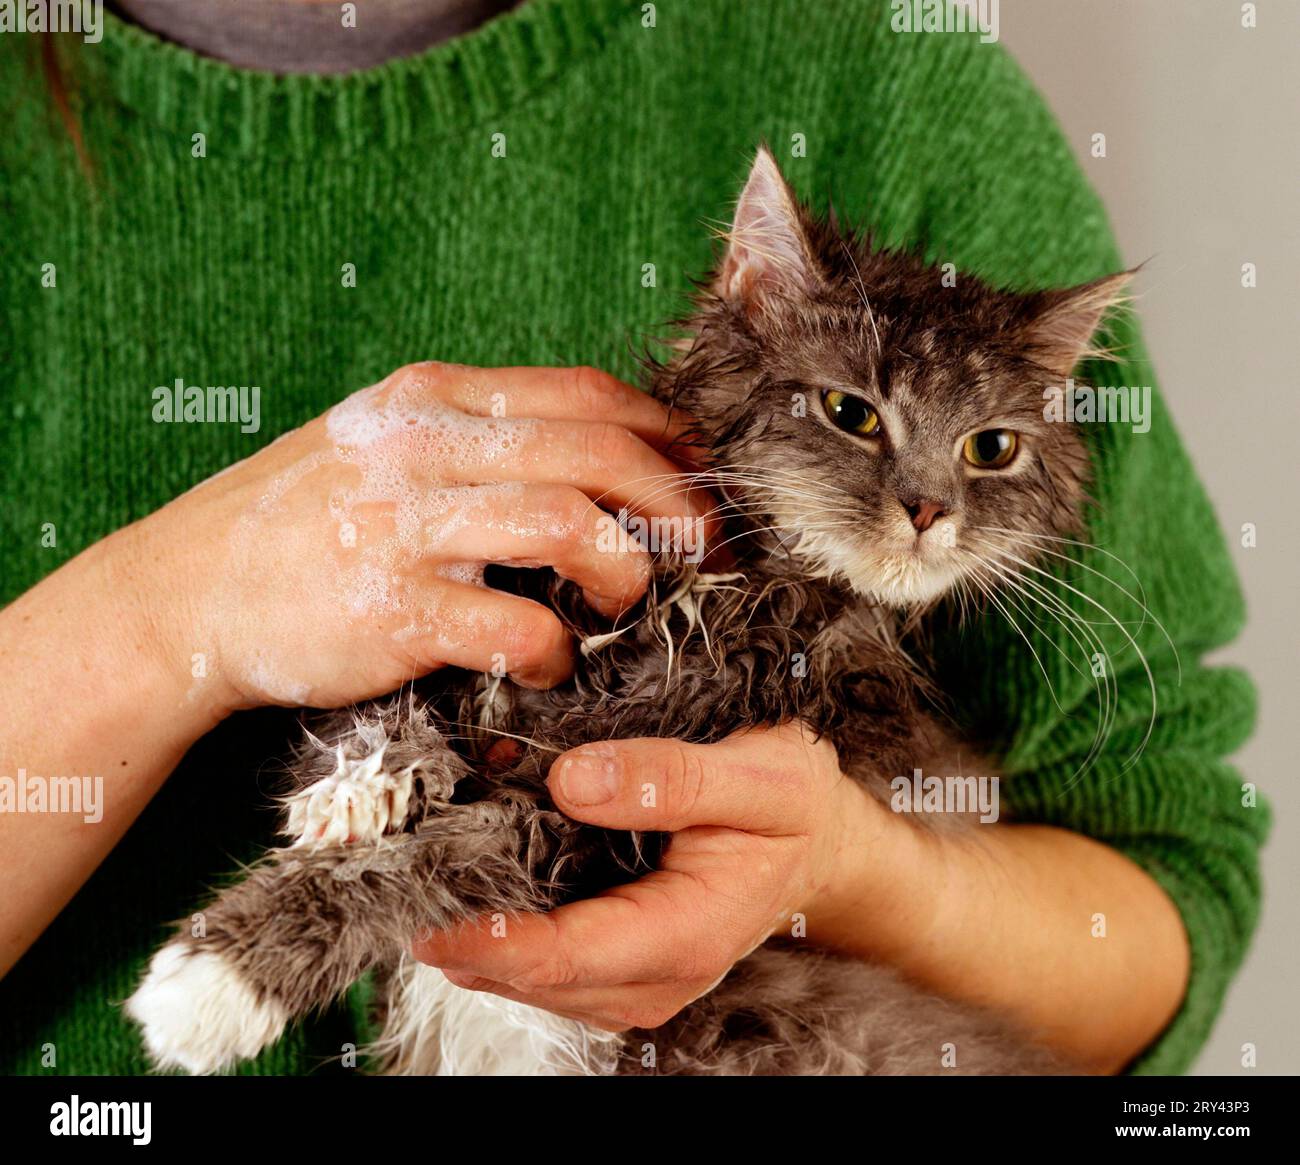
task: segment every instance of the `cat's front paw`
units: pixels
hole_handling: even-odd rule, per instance
[[[281,1035],[287,1021],[287,1012],[272,999],[259,999],[257,994],[219,954],[174,941],[160,949],[154,956],[144,980],[125,1005],[126,1013],[141,1026],[145,1044],[155,1067],[199,1074],[218,1072],[255,1055]]]
[[[286,833],[295,837],[297,846],[370,843],[401,827],[406,819],[414,788],[414,777],[411,768],[392,773],[385,766],[385,748],[381,746],[361,758],[346,757],[342,749],[338,749],[336,769],[333,773],[286,798],[287,814]]]

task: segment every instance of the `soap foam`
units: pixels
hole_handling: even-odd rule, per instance
[[[442,564],[435,568],[433,572],[436,576],[467,585],[483,587],[485,583],[484,578],[486,563],[450,563]]]
[[[361,506],[379,506],[392,512],[393,534],[364,547],[362,564],[343,580],[348,606],[356,612],[403,610],[411,596],[401,579],[409,565],[432,554],[451,537],[469,527],[487,524],[499,503],[518,499],[524,487],[517,483],[477,486],[455,484],[439,470],[450,465],[471,465],[488,479],[520,454],[537,429],[534,421],[470,416],[432,401],[424,379],[410,373],[351,395],[327,414],[326,429],[335,446],[334,457],[357,468],[361,480],[337,491],[330,501],[330,512],[342,532],[354,527]],[[482,585],[482,565],[455,564],[438,572],[453,581]]]
[[[325,558],[335,575],[324,580],[343,609],[356,618],[406,615],[405,626],[393,634],[396,640],[438,637],[440,620],[427,603],[429,576],[464,585],[484,587],[484,562],[437,562],[439,547],[464,530],[492,526],[518,536],[559,531],[518,512],[525,486],[517,482],[492,483],[492,478],[521,457],[538,429],[536,420],[470,416],[432,401],[426,378],[407,373],[352,394],[325,414],[325,429],[333,448],[304,456],[272,479],[242,524],[233,549],[247,567],[260,555],[267,535],[265,516],[280,508],[285,496],[316,470],[341,463],[355,470],[328,498],[328,512],[336,527],[335,553]],[[244,676],[230,678],[278,703],[301,704],[310,697],[310,684],[298,683],[278,670],[284,657],[266,647],[267,630],[259,635],[263,646]],[[499,616],[482,611],[468,613],[475,625],[499,622]],[[375,514],[392,530],[375,531]],[[470,473],[486,482],[466,484],[462,479]]]
[[[310,686],[292,681],[279,671],[269,652],[259,648],[247,675],[248,682],[267,698],[277,703],[294,706],[300,706],[306,703],[310,695]]]

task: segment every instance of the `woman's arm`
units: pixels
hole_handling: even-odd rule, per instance
[[[1188,943],[1177,908],[1153,878],[1114,849],[1075,832],[1035,824],[991,824],[953,833],[921,830],[860,793],[843,843],[835,875],[808,905],[809,920],[821,942],[846,954],[883,961],[941,995],[984,1005],[1037,1032],[1077,1063],[1104,1073],[1118,1072],[1157,1037],[1179,1008],[1189,975]]]
[[[56,779],[79,778],[103,804],[60,813],[0,811],[0,974],[9,969],[109,852],[192,743],[234,710],[268,704],[334,707],[383,694],[443,664],[504,671],[526,686],[550,686],[572,671],[572,647],[557,617],[540,604],[475,585],[463,565],[490,562],[548,565],[580,584],[592,604],[613,614],[637,599],[649,576],[649,556],[627,540],[603,552],[596,534],[609,508],[689,523],[704,517],[707,498],[673,486],[680,468],[664,452],[682,430],[656,401],[591,369],[479,369],[430,363],[406,368],[183,495],[158,512],[91,547],[0,612],[0,777],[51,792]]]
[[[150,545],[145,525],[125,528],[87,550],[0,612],[0,700],[6,724],[0,742],[0,777],[47,783],[52,778],[89,778],[98,795],[78,813],[0,813],[0,976],[9,970],[115,845],[189,747],[220,718],[207,702],[186,700],[181,660],[168,656],[161,643],[160,606],[151,608],[149,597],[166,590],[162,581],[175,575],[164,566],[165,549]]]
[[[547,915],[517,919],[503,941],[475,925],[423,938],[415,945],[416,956],[445,969],[455,982],[581,1018],[602,1027],[657,1026],[712,987],[731,965],[772,934],[790,934],[792,914],[804,914],[808,942],[893,966],[915,982],[952,998],[982,1004],[1040,1034],[1073,1061],[1102,1073],[1118,1071],[1159,1033],[1178,1007],[1187,977],[1187,948],[1177,910],[1146,873],[1107,847],[1062,830],[1032,826],[978,826],[963,836],[923,832],[844,777],[828,741],[813,742],[795,725],[746,733],[709,747],[668,740],[620,741],[573,750],[552,767],[549,784],[558,805],[574,818],[603,826],[674,831],[662,869],[646,878]],[[1106,938],[1093,937],[1097,914],[1106,916]],[[655,785],[654,808],[644,806],[645,784]]]

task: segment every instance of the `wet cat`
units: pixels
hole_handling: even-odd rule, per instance
[[[1045,1073],[1069,1070],[1049,1052],[992,1015],[928,995],[884,968],[818,951],[808,941],[771,941],[740,961],[715,989],[657,1028],[616,1035],[456,986],[406,954],[413,934],[484,915],[547,910],[651,870],[666,840],[581,826],[555,811],[543,782],[556,751],[614,736],[716,741],[745,728],[800,719],[835,743],[845,773],[885,800],[890,780],[949,747],[916,667],[899,646],[899,629],[969,582],[991,587],[990,556],[1077,529],[1089,458],[1077,431],[1044,416],[1044,392],[1070,375],[1127,278],[1119,274],[1073,289],[1018,294],[963,276],[954,285],[914,256],[878,249],[805,211],[764,149],[747,177],[724,253],[668,361],[650,363],[650,391],[691,416],[710,459],[701,479],[720,497],[730,553],[724,574],[664,552],[643,605],[613,626],[587,608],[572,585],[521,573],[512,583],[523,591],[541,585],[583,645],[574,680],[550,691],[527,690],[499,677],[440,672],[400,695],[321,718],[293,767],[284,831],[297,840],[272,852],[206,908],[203,938],[183,932],[157,953],[129,1007],[158,1066],[206,1073],[255,1055],[297,1017],[332,1000],[366,971],[377,973],[383,1032],[373,1051],[381,1073],[644,1073],[643,1045],[655,1046],[655,1073]],[[501,739],[528,742],[501,762]],[[957,1068],[940,1061],[944,1045],[957,1048]]]

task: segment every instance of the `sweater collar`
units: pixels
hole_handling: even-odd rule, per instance
[[[573,63],[598,49],[621,28],[638,23],[638,6],[628,0],[530,0],[462,36],[374,68],[341,75],[283,75],[240,69],[179,47],[105,11],[103,41],[79,46],[78,80],[84,77],[91,101],[106,88],[116,100],[144,118],[188,142],[195,132],[207,135],[210,153],[255,155],[271,147],[278,152],[305,154],[397,146],[414,134],[449,133],[474,127],[519,105]]]

